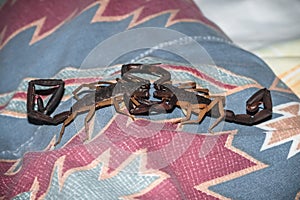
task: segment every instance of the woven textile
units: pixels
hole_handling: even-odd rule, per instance
[[[22,1],[6,0],[0,7],[0,85],[0,122],[1,126],[0,143],[0,198],[7,199],[184,199],[299,199],[300,193],[300,100],[269,68],[260,58],[238,47],[212,22],[205,17],[192,1],[182,0],[161,1],[157,0],[120,1],[116,0],[84,1],[78,0],[36,1],[32,0]],[[226,96],[226,109],[232,110],[236,113],[245,113],[245,103],[250,96],[259,89],[265,87],[271,91],[273,103],[273,118],[256,126],[246,126],[233,123],[223,122],[217,127],[213,135],[207,132],[214,119],[207,116],[201,123],[180,126],[171,122],[185,115],[180,109],[175,109],[172,113],[137,117],[134,121],[127,116],[117,113],[112,105],[96,111],[94,118],[90,122],[90,140],[84,142],[85,135],[84,120],[86,114],[79,115],[66,129],[60,145],[52,147],[57,139],[61,126],[34,125],[27,122],[26,101],[28,82],[33,79],[46,78],[61,79],[65,80],[65,91],[63,99],[55,112],[68,111],[75,102],[71,92],[80,85],[100,80],[113,81],[121,76],[121,64],[132,63],[161,63],[160,66],[171,73],[174,84],[194,80],[198,86],[209,88],[212,94]]]

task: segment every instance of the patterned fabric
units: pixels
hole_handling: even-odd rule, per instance
[[[1,73],[0,116],[1,130],[0,139],[0,199],[203,199],[300,199],[300,102],[298,97],[277,77],[262,60],[250,53],[234,45],[216,25],[205,18],[192,1],[180,0],[161,1],[155,0],[123,1],[111,0],[89,1],[21,1],[7,0],[0,6],[0,67]],[[72,97],[72,91],[83,83],[105,80],[113,81],[120,76],[120,64],[129,62],[146,63],[159,63],[171,73],[174,84],[187,81],[195,81],[199,86],[208,88],[213,94],[226,96],[226,108],[238,113],[245,113],[245,103],[250,96],[260,88],[266,87],[271,91],[273,103],[273,115],[271,120],[254,126],[245,126],[227,122],[223,122],[217,127],[213,135],[207,132],[214,119],[207,117],[199,124],[179,126],[171,121],[183,116],[181,109],[175,109],[172,113],[137,117],[134,121],[125,115],[118,114],[112,106],[99,109],[89,124],[91,140],[85,142],[84,114],[77,117],[66,129],[61,143],[53,148],[61,126],[39,126],[28,123],[26,112],[27,81],[39,78],[62,78],[66,83],[64,96],[56,112],[59,113],[69,109],[75,101]],[[137,33],[150,34],[147,38]]]
[[[265,60],[274,71],[275,74],[285,83],[286,83],[297,96],[300,97],[300,80],[299,76],[300,72],[300,53],[298,49],[300,43],[300,39],[296,40],[290,40],[286,42],[282,42],[278,44],[274,44],[263,47],[254,52]]]

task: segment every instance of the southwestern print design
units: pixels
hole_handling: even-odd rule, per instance
[[[84,199],[299,199],[300,189],[300,146],[299,127],[300,101],[292,92],[266,65],[262,60],[234,45],[216,25],[204,17],[191,0],[164,1],[154,0],[122,1],[112,0],[84,1],[78,0],[36,1],[32,0],[24,1],[7,0],[0,4],[0,77],[0,123],[1,127],[0,142],[0,199],[65,199],[69,198]],[[56,112],[68,110],[74,102],[71,92],[81,84],[104,80],[112,81],[120,77],[120,66],[131,61],[142,63],[159,63],[170,72],[175,83],[195,81],[199,87],[209,88],[212,94],[226,96],[226,108],[238,113],[245,113],[245,103],[250,96],[260,88],[266,87],[271,91],[274,109],[272,119],[256,126],[244,126],[232,123],[222,122],[214,134],[210,134],[207,130],[213,119],[207,116],[200,124],[185,125],[181,127],[171,121],[184,115],[180,109],[176,109],[170,114],[137,117],[134,121],[130,118],[116,113],[113,107],[109,106],[96,111],[94,118],[90,121],[91,139],[85,142],[84,113],[67,127],[62,141],[57,147],[53,147],[61,126],[39,126],[28,123],[26,112],[27,83],[32,79],[47,78],[63,79],[66,83],[64,96]],[[100,44],[116,34],[144,27],[154,27],[173,30],[186,35],[185,39],[194,41],[201,46],[214,62],[192,65],[183,58],[170,52],[156,51],[154,47],[149,49],[142,49],[123,55],[109,66],[96,66],[88,69],[80,67],[88,55]],[[171,39],[156,46],[175,45]],[[105,59],[106,55],[99,55],[100,59]],[[121,45],[114,48],[126,48]],[[192,48],[188,53],[194,53]],[[107,55],[111,49],[107,49]]]

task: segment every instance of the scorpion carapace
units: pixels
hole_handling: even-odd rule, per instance
[[[134,119],[134,115],[144,115],[164,113],[171,113],[177,107],[186,111],[185,117],[178,120],[174,120],[174,123],[186,124],[193,123],[200,123],[206,115],[217,118],[209,129],[210,132],[223,120],[240,124],[251,125],[259,123],[272,117],[272,101],[270,91],[265,88],[259,90],[250,97],[246,103],[246,114],[235,114],[233,111],[224,109],[225,96],[210,95],[208,89],[204,88],[197,88],[194,81],[172,85],[170,72],[156,64],[127,64],[122,66],[121,71],[121,78],[118,78],[114,81],[100,81],[92,83],[83,84],[74,90],[73,94],[76,101],[69,110],[55,115],[51,116],[59,104],[64,94],[64,81],[60,79],[42,79],[30,81],[28,85],[27,102],[27,113],[29,122],[40,125],[57,125],[62,123],[62,127],[56,145],[60,143],[66,126],[72,122],[79,114],[86,112],[87,114],[84,121],[86,134],[86,139],[89,139],[88,123],[94,115],[96,110],[104,107],[113,105],[117,113],[126,115]],[[136,76],[136,74],[143,74],[155,76],[159,78],[152,83],[144,77]],[[150,101],[150,92],[151,84],[153,84],[154,91]],[[48,102],[44,105],[43,96],[50,96]],[[191,120],[192,113],[197,114],[197,119]],[[88,88],[83,95],[78,96],[84,88]],[[120,108],[121,103],[125,104],[126,110]]]

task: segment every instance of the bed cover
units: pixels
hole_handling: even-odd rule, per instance
[[[0,68],[1,72],[0,111],[1,124],[0,145],[0,199],[187,199],[300,199],[300,130],[299,126],[300,104],[297,95],[297,82],[294,78],[298,72],[297,63],[287,72],[277,72],[277,77],[270,67],[287,64],[280,59],[265,59],[269,66],[260,58],[236,45],[216,24],[206,18],[192,1],[143,1],[122,1],[112,0],[90,1],[19,1],[1,1],[0,14]],[[171,123],[172,119],[182,117],[182,113],[178,108],[170,114],[139,117],[134,121],[123,115],[117,114],[112,106],[100,109],[90,123],[92,129],[91,140],[83,142],[85,135],[83,122],[85,116],[81,115],[67,127],[62,142],[53,148],[61,126],[39,126],[28,123],[26,112],[26,98],[28,81],[39,78],[59,78],[65,81],[65,95],[56,112],[68,110],[74,102],[71,92],[82,83],[87,83],[97,80],[113,80],[120,77],[120,64],[133,62],[138,63],[162,63],[162,67],[170,71],[174,82],[195,81],[199,86],[208,88],[214,94],[226,96],[226,108],[238,113],[245,113],[245,101],[260,88],[266,87],[271,91],[273,103],[273,116],[269,121],[253,126],[245,126],[232,123],[223,122],[218,126],[214,135],[209,134],[207,130],[213,119],[207,117],[199,124],[180,127],[176,124]],[[290,52],[295,53],[290,47],[297,48],[298,41],[273,45],[284,55]],[[267,47],[252,50],[263,57],[273,55]]]

